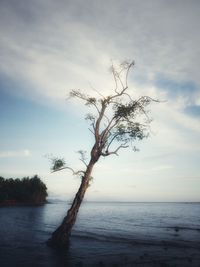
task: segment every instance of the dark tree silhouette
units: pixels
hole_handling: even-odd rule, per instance
[[[15,179],[11,178],[7,179],[0,177],[0,204],[18,203],[33,204],[41,204],[46,202],[47,192],[47,188],[46,186],[36,174],[32,178],[26,177],[22,179],[17,178]]]
[[[59,247],[64,247],[69,245],[69,240],[72,228],[76,220],[77,214],[84,197],[86,191],[90,184],[92,172],[94,166],[100,157],[106,157],[110,155],[118,155],[119,150],[125,148],[131,145],[134,151],[138,150],[134,145],[134,140],[141,140],[149,135],[149,125],[151,121],[148,115],[148,110],[145,108],[152,102],[157,101],[148,96],[143,96],[137,99],[133,99],[129,93],[128,80],[129,73],[135,62],[124,62],[117,67],[112,64],[111,68],[111,72],[114,79],[114,83],[115,87],[112,95],[104,96],[98,92],[99,98],[93,97],[83,93],[79,90],[72,90],[69,96],[81,99],[85,104],[87,106],[94,108],[95,112],[92,114],[87,114],[86,118],[90,123],[90,130],[94,136],[94,144],[90,153],[90,158],[87,163],[84,151],[79,151],[81,157],[81,161],[85,164],[85,169],[76,171],[70,167],[66,165],[64,159],[52,158],[52,170],[53,172],[65,169],[70,169],[74,175],[80,175],[81,179],[81,183],[70,208],[68,211],[61,224],[53,233],[47,243],[52,246]]]

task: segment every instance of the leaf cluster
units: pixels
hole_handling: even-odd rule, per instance
[[[51,170],[54,171],[56,171],[64,167],[66,163],[65,162],[64,158],[51,158],[52,164]]]
[[[116,140],[119,141],[125,141],[127,142],[133,140],[137,140],[135,139],[141,140],[146,137],[147,137],[147,134],[145,134],[145,130],[147,129],[140,124],[136,122],[137,123],[132,123],[130,122],[126,124],[121,124],[117,126],[115,132],[112,134],[116,135]]]

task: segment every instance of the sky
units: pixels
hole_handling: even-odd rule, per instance
[[[80,89],[97,97],[97,93],[92,88],[105,95],[111,94],[114,86],[109,69],[112,61],[116,64],[125,60],[135,60],[135,65],[129,76],[129,89],[133,97],[147,95],[162,100],[159,104],[154,104],[150,107],[152,119],[150,137],[136,144],[140,151],[135,153],[131,149],[121,150],[119,156],[111,156],[100,160],[95,167],[93,174],[94,179],[86,194],[86,200],[91,201],[200,201],[200,77],[199,73],[200,51],[200,35],[199,31],[200,19],[200,2],[196,0],[147,0],[95,0],[56,0],[0,0],[0,176],[18,178],[38,174],[47,185],[50,197],[71,200],[81,181],[68,170],[51,174],[48,155],[65,158],[67,164],[75,169],[83,168],[77,151],[81,149],[89,152],[94,141],[84,117],[88,110],[81,101],[68,100],[68,95],[71,89]]]

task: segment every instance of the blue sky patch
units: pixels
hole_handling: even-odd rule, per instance
[[[200,117],[200,106],[194,105],[193,106],[189,106],[185,108],[185,112],[189,115],[193,116]]]
[[[181,96],[179,95],[185,96],[191,98],[191,96],[196,93],[198,89],[194,82],[188,81],[185,82],[177,81],[169,79],[163,75],[160,75],[156,77],[155,81],[155,85],[160,88],[165,90],[171,98]]]

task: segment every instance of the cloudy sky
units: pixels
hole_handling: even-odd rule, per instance
[[[0,175],[6,177],[20,177],[38,174],[48,186],[50,196],[71,199],[79,184],[79,179],[74,177],[67,171],[50,174],[50,163],[44,155],[49,154],[65,157],[67,164],[75,168],[82,168],[77,151],[81,149],[89,151],[92,145],[93,138],[84,119],[85,107],[79,102],[66,100],[70,90],[76,88],[95,94],[94,88],[105,95],[112,92],[113,84],[109,68],[111,61],[135,60],[136,64],[129,77],[129,88],[133,96],[146,95],[161,99],[161,103],[151,106],[151,115],[153,119],[150,138],[138,144],[139,152],[134,152],[130,150],[122,151],[119,157],[114,156],[100,160],[94,171],[94,180],[86,195],[86,200],[152,201],[200,201],[200,87],[199,63],[200,59],[200,35],[199,31],[200,19],[200,2],[196,0],[147,0],[83,0],[17,0],[0,0],[0,146]]]

